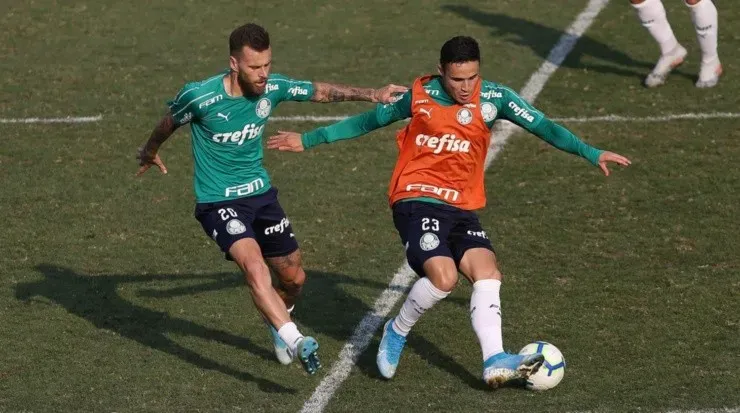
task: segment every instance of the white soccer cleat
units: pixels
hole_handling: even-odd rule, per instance
[[[695,85],[698,88],[710,88],[716,86],[723,71],[722,66],[718,58],[717,58],[707,63],[702,62],[699,74],[699,77]]]
[[[645,78],[644,82],[645,86],[651,88],[659,86],[665,83],[668,74],[675,68],[682,64],[687,54],[686,49],[679,44],[666,55],[662,55],[649,75]]]

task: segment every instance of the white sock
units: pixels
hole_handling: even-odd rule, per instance
[[[483,360],[485,361],[491,356],[498,353],[503,352],[502,333],[502,324],[499,293],[502,281],[493,279],[476,281],[473,285],[473,292],[471,296],[470,311],[473,328],[479,340],[482,350]]]
[[[294,322],[287,322],[278,330],[278,334],[283,341],[287,344],[292,354],[296,354],[296,348],[298,343],[304,336],[299,332],[297,327]]]
[[[645,27],[660,46],[661,55],[666,55],[679,44],[668,21],[665,9],[661,0],[646,0],[639,4],[632,4],[643,27]]]
[[[718,27],[718,15],[716,7],[711,0],[702,0],[694,5],[687,4],[691,11],[691,16],[697,35],[698,42],[702,51],[702,63],[708,63],[718,58],[717,49]]]
[[[419,319],[423,313],[450,294],[450,292],[445,292],[438,289],[434,286],[428,278],[424,277],[414,283],[399,313],[395,318],[392,326],[395,332],[403,336],[407,336],[410,330]]]

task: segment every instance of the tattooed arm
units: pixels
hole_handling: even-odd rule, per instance
[[[391,84],[380,89],[364,88],[360,88],[344,85],[315,82],[313,83],[314,93],[310,100],[314,102],[320,102],[324,103],[329,102],[354,101],[365,101],[377,103],[392,103],[395,99],[395,95],[407,92],[408,88]]]
[[[174,132],[180,126],[169,111],[160,121],[153,130],[148,140],[143,146],[139,148],[137,158],[139,161],[140,167],[136,175],[139,176],[148,170],[152,165],[156,165],[162,173],[167,173],[167,169],[159,157],[157,153],[160,147]]]

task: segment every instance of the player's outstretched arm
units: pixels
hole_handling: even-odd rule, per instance
[[[323,127],[301,134],[293,132],[279,131],[277,135],[270,136],[267,141],[267,148],[283,151],[300,152],[315,146],[326,143],[330,143],[358,137],[398,120],[392,116],[393,110],[383,106],[391,105],[378,105],[377,109],[347,118],[334,124]],[[378,121],[379,115],[382,121]]]
[[[584,142],[568,129],[550,120],[546,116],[509,88],[504,88],[503,92],[504,100],[499,108],[503,118],[508,120],[523,128],[551,145],[563,151],[583,157],[595,166],[599,166],[605,175],[609,176],[610,172],[608,168],[608,163],[616,163],[623,166],[628,166],[631,162],[628,158],[615,153],[601,150],[591,146]]]
[[[315,146],[326,143],[331,143],[362,136],[375,130],[411,116],[411,93],[407,92],[397,100],[389,104],[378,104],[374,110],[355,115],[331,125],[318,128],[302,134],[292,132],[278,131],[277,135],[270,136],[267,141],[267,148],[281,151],[300,152]]]
[[[140,166],[135,176],[140,176],[155,164],[163,174],[167,174],[167,169],[157,153],[160,147],[174,132],[179,126],[169,111],[160,121],[153,130],[147,142],[142,146],[138,150],[137,158]]]
[[[631,161],[627,158],[618,154],[593,147],[584,142],[568,129],[544,117],[536,127],[529,130],[534,134],[551,145],[563,151],[583,157],[594,165],[599,166],[605,175],[609,176],[610,172],[608,168],[608,163],[615,163],[624,166],[630,165]]]
[[[394,102],[397,95],[404,93],[409,90],[407,87],[390,84],[380,89],[362,88],[336,84],[313,82],[314,92],[310,100],[314,102],[320,102],[325,103],[330,102],[353,101],[365,101],[385,104]]]

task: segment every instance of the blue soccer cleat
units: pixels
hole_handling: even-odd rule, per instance
[[[298,357],[307,373],[313,375],[322,367],[317,352],[319,346],[317,341],[312,337],[308,336],[303,338],[298,342],[296,350]]]
[[[391,379],[395,374],[400,358],[403,349],[406,342],[406,337],[402,336],[394,331],[392,325],[394,318],[386,322],[376,358],[376,362],[379,370],[382,376],[387,379]]]
[[[483,380],[493,389],[498,388],[504,384],[516,380],[525,380],[531,375],[537,372],[544,361],[544,356],[540,353],[525,355],[519,355],[502,352],[489,357],[484,363]]]
[[[288,346],[280,337],[276,329],[271,325],[269,321],[264,320],[270,331],[273,343],[274,349],[275,354],[279,362],[284,365],[287,365],[291,363],[293,359],[292,355],[290,354]]]

